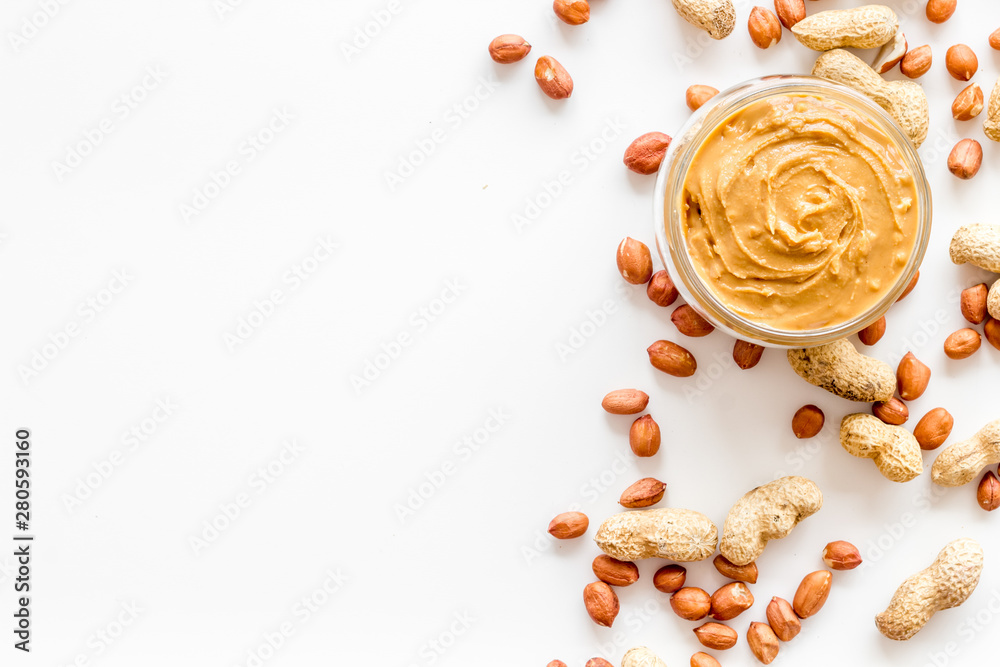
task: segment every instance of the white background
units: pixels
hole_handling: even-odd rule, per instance
[[[754,664],[742,635],[774,594],[790,598],[829,540],[847,539],[862,547],[866,565],[837,575],[828,604],[778,657],[783,664],[971,664],[994,655],[1000,605],[1000,518],[977,508],[974,485],[934,494],[928,474],[901,486],[841,450],[835,432],[842,416],[859,408],[802,382],[774,350],[751,372],[730,363],[732,341],[721,334],[683,342],[701,362],[690,380],[667,377],[650,368],[644,348],[659,338],[679,339],[668,314],[618,277],[612,255],[625,234],[652,244],[652,178],[629,173],[620,162],[627,143],[648,130],[675,132],[687,115],[683,91],[694,82],[723,88],[762,74],[808,72],[815,57],[788,34],[768,52],[753,47],[745,30],[750,2],[738,2],[737,28],[727,40],[713,43],[678,18],[667,0],[594,0],[590,24],[575,28],[555,22],[547,0],[494,3],[419,0],[340,2],[246,0],[231,7],[211,0],[64,2],[48,20],[35,19],[42,1],[9,0],[0,13],[4,136],[0,308],[5,314],[0,390],[7,451],[2,484],[11,489],[14,429],[31,428],[34,454],[34,650],[29,657],[12,650],[12,547],[0,550],[5,665],[248,665],[253,651],[268,665],[322,665],[349,659],[385,666],[582,663],[605,651],[616,662],[631,645],[649,645],[671,665],[683,665],[700,646],[650,582],[658,563],[641,563],[641,581],[619,592],[623,609],[612,631],[592,624],[580,599],[597,549],[590,539],[628,484],[646,475],[668,482],[665,505],[698,509],[720,524],[742,493],[783,473],[808,475],[825,491],[825,507],[761,557],[756,606],[733,622],[742,640],[719,658],[727,665]],[[944,405],[956,416],[955,438],[967,437],[998,415],[995,391],[1000,352],[987,346],[965,362],[947,360],[943,338],[962,325],[957,291],[990,277],[947,260],[947,241],[960,223],[993,220],[1000,149],[983,138],[980,121],[955,123],[948,108],[961,87],[942,67],[947,45],[966,41],[981,57],[977,80],[989,94],[1000,64],[985,40],[1000,21],[994,2],[963,0],[951,22],[935,27],[923,17],[923,2],[891,0],[913,45],[932,44],[936,64],[921,81],[931,98],[931,134],[921,151],[936,198],[933,239],[916,292],[889,313],[888,333],[872,353],[893,364],[909,349],[934,369],[928,393],[910,405],[911,425],[930,408]],[[883,639],[872,622],[903,578],[929,564],[943,544],[962,535],[980,539],[987,552],[982,584],[962,609],[939,614],[915,639],[902,644]],[[638,461],[626,444],[630,418],[603,414],[600,397],[619,386],[645,389],[665,440],[657,458]],[[569,101],[548,101],[533,82],[533,61],[546,53],[560,59],[577,82]],[[982,139],[986,155],[980,176],[965,183],[947,173],[946,154],[962,135]],[[575,505],[592,517],[588,537],[558,544],[544,533],[550,517]],[[485,46],[503,32],[519,32],[535,46],[529,58],[513,66],[494,65]],[[825,409],[828,426],[811,442],[793,438],[789,418],[805,402]],[[722,580],[708,561],[689,567],[689,583],[713,591]],[[531,200],[548,205],[521,230],[511,221]],[[243,318],[261,324],[239,345],[226,344]],[[250,314],[277,289],[283,299],[266,320]],[[572,180],[553,200],[540,195],[561,170]],[[233,161],[240,171],[218,190],[211,179]],[[284,625],[292,632],[275,653],[265,641]],[[76,149],[89,152],[68,174],[56,171]],[[381,366],[359,390],[350,381],[370,363]],[[250,500],[234,520],[222,514],[242,493]],[[182,214],[206,189],[213,197],[197,214]],[[386,180],[409,161],[420,162],[399,184]],[[275,110],[294,118],[268,136]],[[338,249],[314,259],[318,239],[329,239]],[[26,20],[44,24],[14,47]],[[299,284],[287,273],[302,265],[314,271]],[[503,415],[499,430],[483,432],[492,411]],[[810,12],[857,3],[807,2]],[[274,464],[292,438],[302,451]],[[3,516],[12,520],[12,491],[3,491]],[[271,141],[259,151],[246,142],[260,133]],[[323,600],[305,615],[300,598]],[[281,471],[263,482],[258,468]]]

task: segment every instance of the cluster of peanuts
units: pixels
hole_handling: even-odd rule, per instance
[[[716,651],[728,650],[738,643],[738,632],[728,624],[754,605],[754,597],[749,586],[758,583],[758,568],[755,562],[739,567],[720,554],[712,561],[718,572],[731,581],[710,594],[703,588],[687,585],[687,568],[674,562],[660,567],[653,576],[653,587],[669,596],[670,607],[679,618],[694,622],[712,619],[693,628],[694,635],[704,648]],[[781,643],[793,640],[801,630],[801,621],[815,615],[825,604],[832,586],[834,570],[852,570],[862,563],[860,552],[853,544],[845,541],[830,542],[823,550],[822,559],[830,569],[811,572],[803,578],[790,603],[782,597],[773,596],[765,611],[766,622],[752,621],[746,633],[747,643],[755,657],[763,664],[769,664],[777,657]],[[584,604],[592,620],[600,626],[612,627],[621,607],[613,587],[625,587],[636,583],[640,577],[637,564],[602,554],[594,558],[592,569],[597,580],[584,588]],[[648,507],[662,500],[665,487],[664,483],[648,478],[632,485],[622,494],[621,505],[629,508]],[[549,525],[549,534],[558,539],[574,539],[586,534],[590,521],[582,512],[568,512],[556,516]],[[627,393],[633,398],[632,407],[642,404],[635,396],[636,389],[609,393],[604,407],[620,411],[625,404],[620,399]],[[720,667],[718,659],[703,651],[691,655],[690,667]],[[586,663],[586,667],[614,667],[604,657],[593,657]],[[566,663],[553,659],[547,667],[566,667]],[[648,486],[639,493],[636,488]]]

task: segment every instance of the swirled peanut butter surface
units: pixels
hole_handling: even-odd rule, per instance
[[[896,144],[870,119],[834,100],[804,95],[788,95],[756,101],[722,122],[704,141],[687,170],[682,203],[688,253],[700,277],[728,310],[775,329],[798,331],[829,327],[849,321],[875,305],[898,281],[914,248],[918,228],[917,193],[914,178]]]

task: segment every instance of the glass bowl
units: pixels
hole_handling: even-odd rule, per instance
[[[681,295],[689,304],[717,328],[735,337],[771,347],[808,347],[820,345],[854,334],[881,318],[907,287],[918,270],[926,250],[931,230],[932,205],[930,189],[919,157],[914,146],[892,118],[873,101],[845,86],[819,77],[796,75],[776,75],[749,80],[722,92],[710,100],[693,114],[673,139],[659,170],[654,195],[654,220],[657,249],[661,259]],[[898,279],[872,307],[848,321],[820,329],[792,330],[770,327],[765,323],[749,319],[727,308],[699,275],[688,253],[685,232],[683,205],[685,181],[691,162],[708,136],[735,113],[756,102],[776,95],[814,95],[840,103],[872,122],[897,146],[904,162],[913,175],[916,192],[917,220],[916,239],[909,259]]]

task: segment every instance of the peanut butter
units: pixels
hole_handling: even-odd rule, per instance
[[[683,199],[687,251],[700,277],[729,311],[776,329],[795,331],[825,328],[849,321],[870,309],[897,283],[914,249],[918,227],[917,191],[913,176],[896,144],[869,118],[837,101],[809,95],[784,95],[757,101],[733,114],[710,134],[693,158],[686,175]]]

